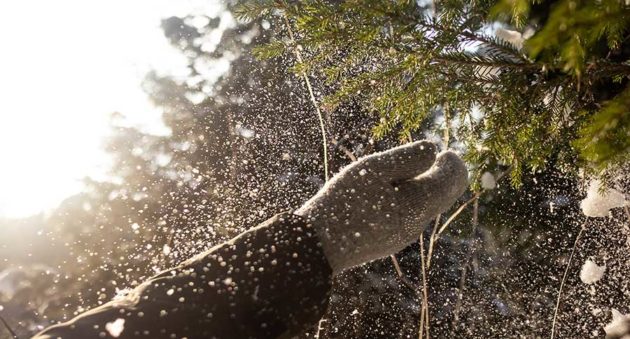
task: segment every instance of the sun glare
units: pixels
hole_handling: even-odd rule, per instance
[[[0,180],[0,217],[22,217],[52,208],[67,197],[82,190],[81,179],[87,176],[104,176],[109,165],[107,156],[101,149],[109,128],[109,114],[116,111],[124,114],[130,123],[156,133],[164,133],[165,129],[160,120],[160,112],[150,104],[139,86],[144,76],[151,69],[172,73],[183,72],[184,60],[180,53],[172,48],[163,37],[159,26],[162,18],[173,15],[183,15],[197,11],[211,13],[217,9],[213,1],[151,0],[119,0],[97,1],[67,0],[53,1],[0,1],[0,11],[4,14],[0,24],[0,30],[4,46],[0,58]]]

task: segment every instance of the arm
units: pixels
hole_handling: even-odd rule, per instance
[[[275,338],[296,333],[305,325],[317,322],[327,308],[331,279],[331,269],[320,247],[314,231],[301,217],[286,213],[281,214],[225,243],[188,260],[177,267],[157,275],[140,285],[124,298],[106,304],[82,314],[68,322],[51,327],[36,335],[36,339],[73,338],[128,338]]]
[[[109,337],[130,338],[140,337],[161,338],[277,338],[292,335],[316,322],[326,309],[332,276],[350,267],[395,253],[415,241],[427,222],[450,207],[467,187],[467,172],[463,163],[454,153],[444,152],[437,155],[435,144],[423,141],[409,144],[363,158],[343,169],[293,215],[282,214],[235,238],[152,278],[135,289],[127,297],[111,302],[79,316],[69,322],[44,330],[36,339]],[[107,330],[122,323],[124,329],[120,333]]]

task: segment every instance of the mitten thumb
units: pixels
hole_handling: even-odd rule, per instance
[[[455,202],[464,192],[468,186],[467,171],[465,164],[456,154],[450,151],[445,151],[438,155],[434,164],[428,171],[413,179],[399,184],[396,198],[401,206],[401,219],[404,227],[410,229],[415,236],[418,232],[418,227],[432,219],[452,206]]]

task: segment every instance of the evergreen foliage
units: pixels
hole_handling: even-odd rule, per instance
[[[323,104],[329,110],[343,102],[355,100],[371,111],[379,112],[380,121],[372,130],[377,138],[396,131],[403,140],[413,131],[419,129],[426,118],[437,112],[443,115],[456,140],[463,144],[468,159],[480,172],[490,163],[510,164],[512,183],[519,186],[523,171],[535,171],[552,162],[563,170],[573,172],[582,167],[588,173],[606,178],[627,163],[630,143],[630,117],[628,99],[630,67],[630,6],[619,0],[591,1],[560,0],[556,1],[400,1],[354,0],[339,2],[317,0],[301,1],[268,0],[262,1],[247,0],[241,4],[238,13],[243,20],[265,17],[278,22],[275,40],[255,50],[260,58],[273,57],[300,48],[306,56],[304,62],[294,68],[325,79],[333,89]],[[287,38],[287,23],[297,32],[297,43]]]

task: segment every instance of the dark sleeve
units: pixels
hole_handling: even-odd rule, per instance
[[[158,274],[133,290],[126,297],[108,303],[78,316],[68,322],[45,329],[34,338],[133,338],[276,338],[294,335],[318,321],[326,310],[331,284],[331,269],[324,255],[314,230],[300,217],[287,213],[279,215],[225,243],[188,260],[177,267]]]

